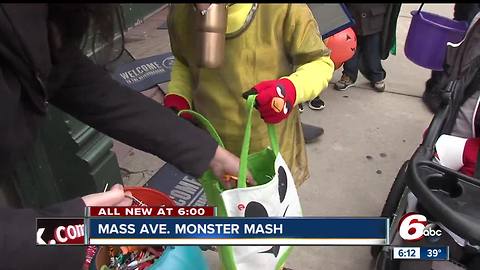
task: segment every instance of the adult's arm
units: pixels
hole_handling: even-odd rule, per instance
[[[72,217],[80,217],[84,215],[85,204],[80,197],[42,210],[26,209],[0,209],[0,249],[4,258],[0,267],[2,269],[81,269],[83,263],[85,259],[85,247],[63,246],[36,246],[36,217],[46,216],[53,217],[69,216]]]
[[[59,53],[57,59],[66,63],[60,63],[50,76],[54,78],[66,73],[61,85],[56,85],[53,79],[50,86],[58,89],[50,102],[87,124],[108,135],[122,142],[155,155],[179,168],[179,169],[197,177],[207,170],[218,145],[205,131],[197,128],[187,121],[176,116],[173,112],[141,94],[121,85],[112,79],[107,72],[78,51]]]

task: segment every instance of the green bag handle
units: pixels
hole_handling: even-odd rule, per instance
[[[182,113],[187,113],[191,114],[194,118],[202,124],[204,128],[206,128],[209,133],[215,140],[220,146],[224,148],[224,145],[218,133],[209,120],[199,113],[195,111],[191,110],[182,110],[177,113],[180,117]]]
[[[247,187],[246,181],[247,175],[247,165],[250,145],[252,124],[252,114],[255,103],[256,95],[250,95],[247,99],[247,119],[244,136],[240,159],[240,164],[238,180],[238,188],[243,188]],[[279,152],[279,145],[275,128],[275,126],[271,124],[267,124],[268,134],[270,140],[271,148],[276,156]]]

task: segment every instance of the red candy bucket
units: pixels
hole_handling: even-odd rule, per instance
[[[132,206],[138,206],[143,204],[147,206],[155,207],[168,206],[175,206],[174,201],[167,195],[157,190],[151,188],[141,187],[136,187],[133,186],[129,187],[124,187],[124,190],[131,192],[134,199]],[[105,246],[97,247],[92,246],[88,248],[93,252],[92,256],[96,253],[94,265],[89,262],[84,269],[93,269],[100,270],[103,265],[108,265],[110,256],[109,253],[109,248]],[[118,252],[119,247],[112,247]]]
[[[157,190],[151,188],[141,187],[125,187],[124,190],[132,193],[133,197],[144,203],[145,205],[154,207],[165,206],[175,206],[174,201],[167,195]],[[134,205],[136,204],[134,199]]]

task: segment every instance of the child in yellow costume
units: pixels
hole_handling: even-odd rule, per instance
[[[173,66],[168,92],[165,98],[165,105],[177,110],[192,108],[207,117],[218,131],[227,149],[236,154],[240,154],[245,125],[245,100],[241,95],[250,89],[257,93],[257,115],[253,117],[251,152],[255,152],[269,146],[266,124],[262,122],[277,123],[277,127],[282,155],[286,161],[298,186],[309,177],[308,165],[303,135],[297,105],[315,98],[326,87],[333,74],[334,65],[329,56],[330,52],[323,42],[315,19],[306,4],[228,4],[227,9],[227,21],[224,62],[220,68],[213,69],[199,68],[196,63],[194,6],[190,4],[173,4],[167,20],[172,51],[176,60]]]

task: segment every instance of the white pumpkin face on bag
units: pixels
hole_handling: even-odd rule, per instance
[[[232,217],[283,217],[302,216],[301,208],[293,178],[288,168],[280,154],[278,154],[275,163],[275,175],[271,181],[263,185],[241,189],[235,189],[226,191],[222,193],[228,215]],[[287,246],[234,246],[233,248],[238,270],[244,270],[258,269],[273,270],[282,256],[289,247]]]

